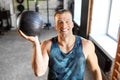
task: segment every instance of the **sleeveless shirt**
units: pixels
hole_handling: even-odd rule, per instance
[[[83,80],[84,76],[85,66],[86,62],[85,57],[83,53],[82,46],[82,41],[80,36],[76,36],[76,38],[74,46],[67,54],[63,52],[62,51],[59,46],[58,44],[57,37],[54,37],[52,40],[52,44],[50,53],[49,58],[49,69],[48,76],[48,80]]]

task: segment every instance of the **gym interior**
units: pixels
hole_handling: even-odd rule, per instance
[[[40,14],[42,20],[40,33],[39,37],[40,41],[43,41],[55,36],[57,36],[57,32],[54,28],[54,14],[57,10],[62,9],[67,9],[71,11],[73,18],[74,25],[73,32],[76,35],[78,35],[91,40],[95,45],[95,50],[98,58],[98,62],[102,72],[103,80],[119,80],[120,78],[120,56],[119,52],[120,48],[120,42],[119,38],[120,28],[120,14],[119,16],[120,10],[120,6],[112,8],[111,7],[119,4],[120,2],[119,0],[116,0],[116,3],[111,1],[114,1],[112,0],[105,0],[107,1],[102,0],[98,1],[99,0],[0,0],[0,80],[47,80],[47,71],[44,76],[40,77],[36,77],[33,72],[31,64],[32,54],[32,44],[28,41],[27,41],[18,34],[17,29],[18,29],[17,20],[20,14],[24,11],[34,11]],[[109,27],[111,22],[112,25],[112,22],[114,22],[117,27],[117,28],[112,29],[111,27],[112,32],[116,32],[117,36],[115,38],[109,35],[108,25]],[[86,65],[85,76],[85,80],[94,80],[93,77],[90,72],[89,68],[90,67]],[[117,13],[119,13],[115,15],[119,15],[117,17],[112,14]],[[114,9],[118,8],[116,11]],[[116,20],[112,21],[114,19],[113,18]],[[108,34],[106,32],[107,30]]]

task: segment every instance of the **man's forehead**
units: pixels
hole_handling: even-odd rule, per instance
[[[56,19],[72,19],[72,17],[70,13],[68,15],[67,11],[66,13],[60,14],[59,13],[56,17]]]
[[[57,14],[58,15],[66,15],[71,16],[71,13],[67,12],[63,12],[65,13]]]

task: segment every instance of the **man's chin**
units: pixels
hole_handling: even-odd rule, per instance
[[[62,33],[61,35],[62,37],[66,37],[70,35],[67,33]]]

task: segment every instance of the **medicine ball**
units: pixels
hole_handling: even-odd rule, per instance
[[[42,22],[41,17],[38,12],[32,11],[23,11],[18,17],[17,21],[17,25],[20,30],[25,34],[29,36],[33,36],[38,35],[40,34],[41,26],[42,26]]]

